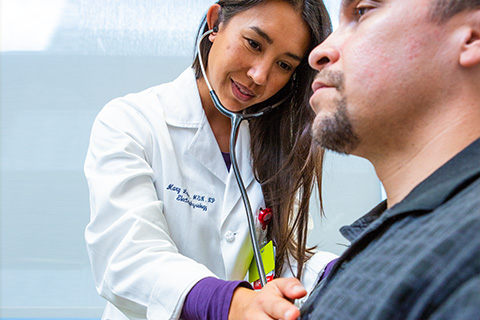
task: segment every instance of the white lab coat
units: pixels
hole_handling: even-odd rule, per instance
[[[191,288],[202,278],[213,277],[229,280],[244,280],[253,256],[243,204],[233,172],[228,171],[202,107],[193,71],[189,68],[174,81],[111,101],[102,109],[93,126],[90,144],[85,163],[85,172],[90,190],[91,220],[86,229],[85,235],[97,290],[109,301],[102,319],[178,319],[186,296]],[[250,161],[248,122],[240,126],[236,149],[239,166],[255,214],[264,203],[260,185],[254,178]],[[317,274],[334,255],[316,255],[318,259],[313,259],[306,276],[311,283]],[[257,233],[261,232],[257,220]]]

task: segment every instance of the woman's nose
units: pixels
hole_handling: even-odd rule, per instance
[[[247,73],[248,76],[258,85],[266,85],[271,70],[271,66],[270,63],[263,61],[257,61],[259,62],[253,64],[249,69]]]

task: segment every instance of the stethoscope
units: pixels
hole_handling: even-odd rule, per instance
[[[266,285],[267,281],[259,246],[259,244],[255,230],[254,224],[254,220],[250,203],[237,163],[235,149],[238,129],[242,121],[257,118],[267,113],[290,97],[289,95],[277,102],[254,113],[239,113],[230,111],[223,106],[215,92],[211,86],[205,72],[203,60],[201,56],[200,44],[205,37],[213,32],[218,32],[216,27],[207,31],[203,34],[197,44],[197,53],[202,74],[208,87],[210,96],[216,108],[224,115],[231,119],[230,148],[232,166],[237,183],[239,187],[246,212],[249,230],[254,253],[254,255],[262,287]]]

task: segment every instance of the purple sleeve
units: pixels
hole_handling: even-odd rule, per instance
[[[181,318],[186,320],[201,319],[212,319],[227,320],[233,293],[236,288],[240,286],[252,289],[249,283],[245,281],[226,281],[211,277],[208,277],[201,280],[191,289],[186,298],[183,306]]]
[[[319,281],[320,281],[326,278],[330,272],[334,265],[338,259],[338,258],[335,259],[329,262],[325,268],[323,273],[319,279]]]

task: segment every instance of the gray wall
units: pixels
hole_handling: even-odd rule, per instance
[[[110,99],[173,79],[190,63],[193,52],[193,37],[201,15],[209,7],[210,0],[115,1],[107,0],[53,0],[40,2],[32,0],[2,0],[1,103],[1,204],[1,316],[6,317],[100,317],[105,303],[95,292],[82,233],[89,219],[88,192],[82,169],[92,123],[100,108]],[[319,249],[342,253],[345,242],[338,232],[338,227],[355,219],[375,204],[381,197],[380,186],[369,164],[361,159],[327,154],[323,195],[326,217],[318,219],[318,207],[311,208],[315,227],[310,238],[310,244],[319,244]],[[338,9],[338,1],[327,2],[336,19]]]

